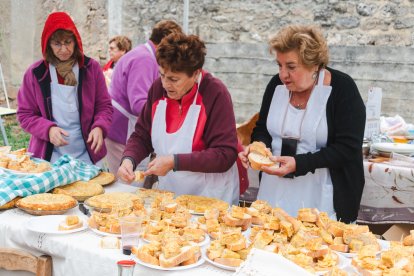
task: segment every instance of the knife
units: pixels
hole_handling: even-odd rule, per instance
[[[88,208],[85,207],[83,202],[80,202],[79,205],[79,210],[85,215],[89,217],[91,216],[91,215]]]

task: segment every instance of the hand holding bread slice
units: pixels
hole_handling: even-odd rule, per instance
[[[260,142],[254,142],[250,145],[248,157],[250,164],[251,167],[255,170],[261,170],[262,166],[272,166],[276,164],[269,158],[269,157],[273,156],[272,155],[269,149],[267,149],[264,143]]]

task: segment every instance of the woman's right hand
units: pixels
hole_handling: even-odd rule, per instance
[[[238,153],[238,156],[241,161],[242,164],[244,168],[248,169],[249,165],[249,162],[248,157],[247,157],[250,151],[250,145],[249,145],[245,147],[244,146],[244,150]]]
[[[63,135],[64,136],[68,137],[69,135],[70,134],[63,129],[56,126],[52,126],[49,130],[49,139],[52,144],[57,147],[62,146],[68,145],[68,142],[64,139]]]
[[[135,175],[133,169],[133,165],[132,161],[128,159],[124,159],[121,165],[118,170],[117,174],[118,178],[125,182],[130,184],[131,183],[135,180]]]

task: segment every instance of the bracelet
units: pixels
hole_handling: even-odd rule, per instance
[[[174,161],[173,171],[176,172],[178,169],[178,155],[176,154],[173,155]]]

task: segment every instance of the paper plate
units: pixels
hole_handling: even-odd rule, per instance
[[[117,234],[106,232],[101,231],[95,228],[89,226],[90,231],[91,230],[95,233],[101,236],[106,236],[119,237],[120,239],[121,235],[122,234]]]
[[[202,255],[204,259],[205,260],[209,263],[213,265],[214,266],[218,267],[222,269],[232,271],[236,271],[238,267],[227,266],[219,263],[215,262],[207,257],[207,255],[203,253]]]
[[[83,221],[83,225],[78,228],[70,230],[58,230],[59,224],[66,219],[66,215],[51,215],[49,216],[33,217],[26,222],[25,225],[27,229],[33,232],[48,234],[57,234],[61,235],[64,234],[68,234],[85,230],[87,227],[87,223],[85,218],[79,217],[79,219]]]
[[[373,145],[372,143],[372,148],[382,152],[386,152],[391,153],[389,152],[394,152],[402,154],[409,154],[414,153],[414,144],[391,143],[374,143]]]

